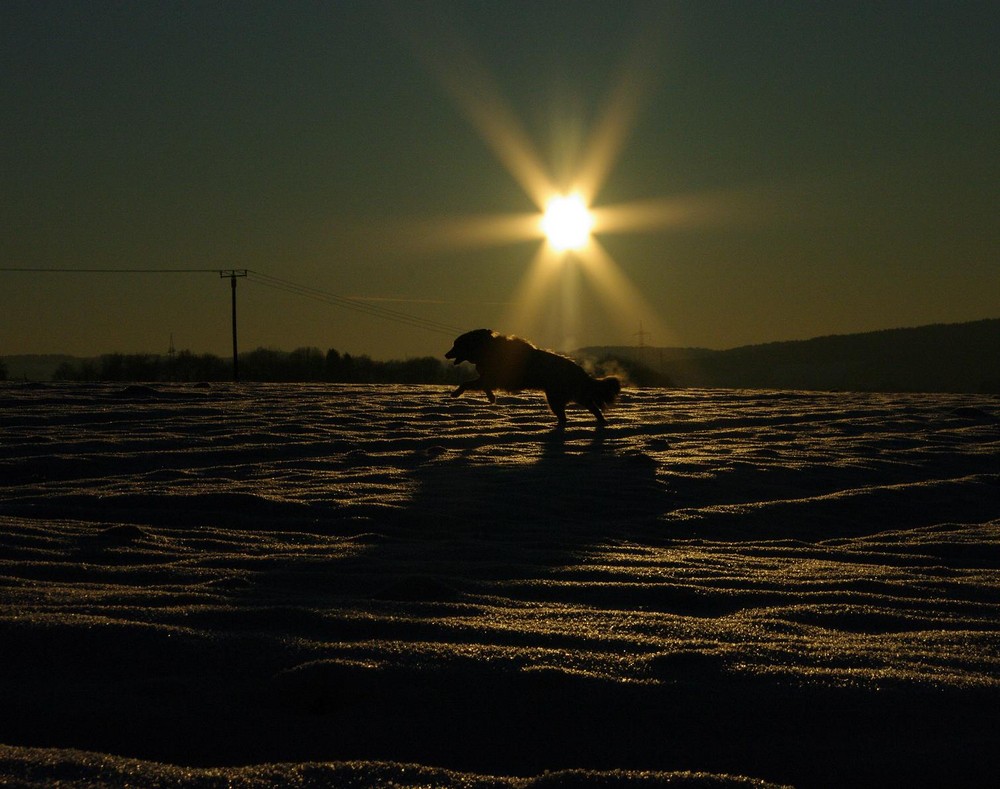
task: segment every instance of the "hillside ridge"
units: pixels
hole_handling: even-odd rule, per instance
[[[680,387],[700,387],[872,391],[1000,392],[1000,319],[987,319],[969,322],[889,329],[853,334],[827,335],[804,340],[780,341],[741,346],[726,350],[621,346],[579,348],[573,355],[583,358],[621,357],[645,365]]]

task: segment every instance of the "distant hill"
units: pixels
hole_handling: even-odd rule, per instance
[[[609,355],[634,360],[655,370],[680,387],[756,388],[906,392],[939,392],[1000,393],[1000,318],[955,324],[940,324],[856,334],[825,336],[812,339],[745,346],[722,351],[694,348],[618,347],[591,347],[578,350],[574,356],[596,359]]]

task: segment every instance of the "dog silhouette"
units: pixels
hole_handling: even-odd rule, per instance
[[[615,377],[594,378],[573,360],[565,356],[542,349],[519,337],[503,335],[489,329],[477,329],[459,336],[444,357],[458,364],[466,360],[475,365],[479,378],[460,384],[450,395],[457,398],[467,391],[478,390],[483,392],[491,403],[496,401],[495,390],[516,391],[535,388],[544,391],[549,406],[561,426],[567,422],[566,407],[572,401],[588,409],[600,425],[605,422],[604,412],[615,400],[621,390],[621,382]]]

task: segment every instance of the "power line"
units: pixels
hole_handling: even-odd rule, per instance
[[[374,304],[356,298],[340,295],[335,293],[245,268],[238,276],[246,276],[258,285],[385,320],[444,335],[453,336],[462,331],[459,327]],[[203,268],[71,268],[49,267],[0,267],[0,272],[19,273],[88,274],[139,274],[216,273],[223,277],[232,277],[233,269]]]
[[[267,287],[379,318],[430,331],[451,336],[461,332],[460,328],[447,324],[374,304],[355,298],[343,296],[327,291],[276,277],[253,270],[248,270],[251,281]]]
[[[16,267],[0,267],[0,272],[39,273],[158,273],[212,273],[221,272],[221,269],[179,268],[144,269],[132,268],[90,268],[86,269],[74,268],[38,268]]]

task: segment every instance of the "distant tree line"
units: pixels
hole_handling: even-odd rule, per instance
[[[290,352],[265,348],[239,354],[240,379],[244,381],[279,382],[456,384],[471,377],[468,369],[434,357],[423,357],[404,360],[376,361],[365,355],[353,355],[332,349],[324,353],[316,347],[302,347]],[[60,364],[53,373],[52,380],[91,382],[208,382],[232,380],[232,361],[212,354],[197,354],[184,350],[173,354],[106,354],[96,358],[67,361]],[[645,386],[673,386],[669,379],[634,360],[613,356],[605,356],[589,366],[594,375],[617,375],[630,385]]]
[[[0,381],[6,381],[8,374],[8,370],[6,365],[1,358],[0,361]]]
[[[401,361],[376,361],[365,355],[355,356],[332,349],[324,353],[316,347],[303,347],[289,352],[265,348],[239,354],[240,379],[247,381],[274,382],[417,383],[456,383],[468,377],[469,373],[433,357],[414,358]],[[170,355],[148,354],[106,354],[96,358],[64,362],[53,372],[53,380],[78,381],[210,382],[232,380],[232,361],[212,354],[197,354],[184,350]]]

